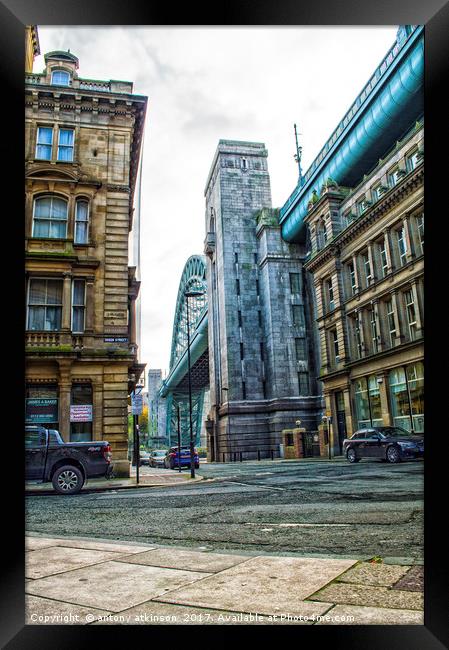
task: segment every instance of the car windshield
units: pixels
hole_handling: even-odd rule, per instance
[[[378,430],[383,436],[394,437],[409,437],[413,435],[413,433],[406,430],[400,427],[379,427]]]

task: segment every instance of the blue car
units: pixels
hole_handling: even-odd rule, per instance
[[[174,446],[167,451],[164,464],[166,468],[173,469],[181,467],[190,467],[191,462],[190,451],[190,447],[181,447],[181,454],[178,453],[178,446]],[[194,449],[194,465],[197,470],[199,467],[199,457],[196,449]]]

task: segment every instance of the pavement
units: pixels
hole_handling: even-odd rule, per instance
[[[62,625],[139,624],[143,625],[206,624],[225,625],[229,624],[380,625],[423,625],[423,566],[362,560],[351,558],[325,558],[240,552],[216,553],[200,547],[196,549],[77,537],[49,537],[30,532],[26,537],[26,623],[30,625]]]

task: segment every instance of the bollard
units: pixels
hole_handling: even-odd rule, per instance
[[[240,452],[240,462],[242,462],[242,453],[240,450],[239,454]]]
[[[272,450],[270,450],[271,456],[271,460],[274,460],[274,451]]]

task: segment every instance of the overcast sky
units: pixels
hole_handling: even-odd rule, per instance
[[[240,28],[48,27],[38,26],[41,54],[35,61],[34,72],[42,72],[45,66],[43,55],[51,50],[69,50],[79,58],[79,75],[84,78],[125,80],[134,82],[134,92],[149,97],[145,130],[142,188],[141,265],[142,328],[141,337],[141,361],[149,367],[168,371],[175,303],[181,274],[187,258],[193,254],[203,253],[205,200],[204,189],[210,167],[219,139],[232,139],[263,142],[267,145],[273,207],[281,207],[297,184],[293,123],[298,123],[304,173],[395,39],[397,27],[326,27]]]

